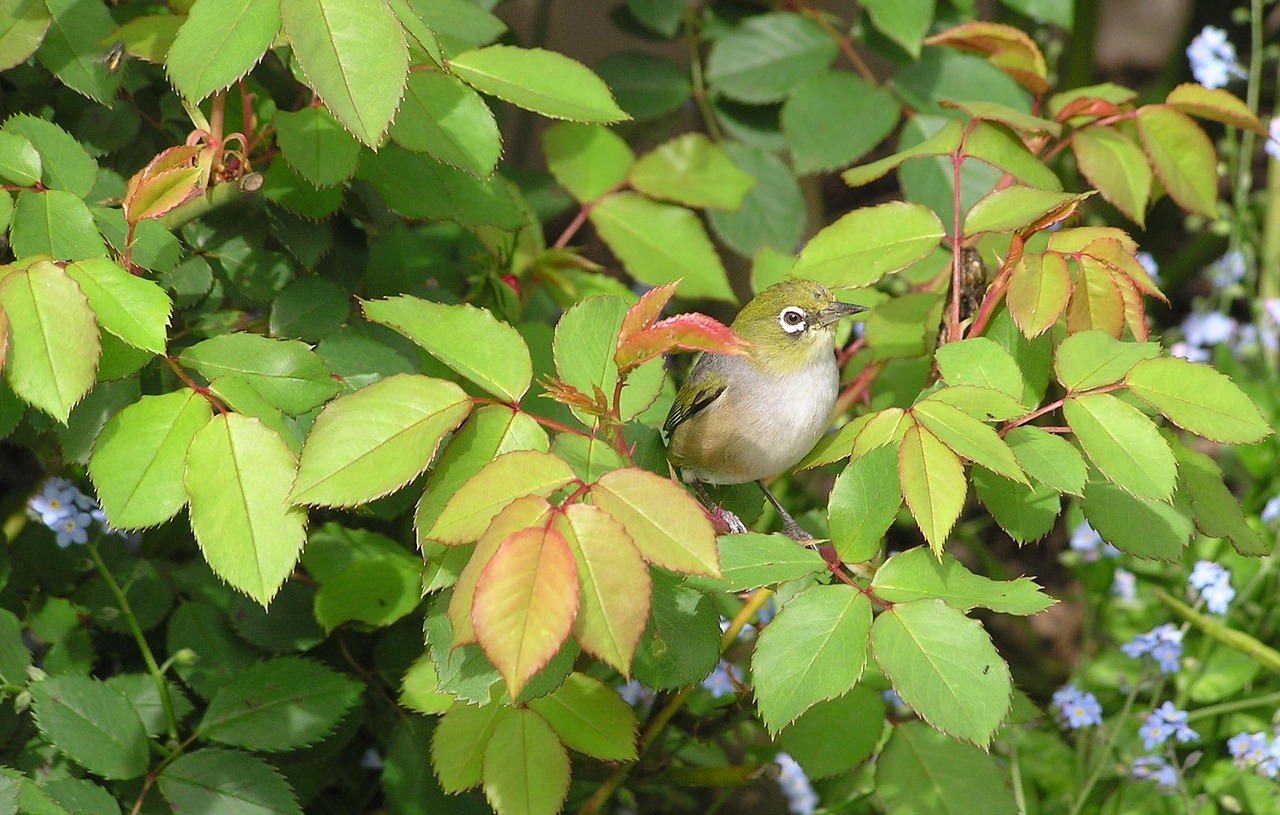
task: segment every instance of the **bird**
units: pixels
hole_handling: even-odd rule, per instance
[[[668,460],[709,508],[713,505],[702,484],[731,485],[755,482],[782,518],[784,533],[798,541],[813,541],[764,485],[764,479],[791,468],[812,449],[828,427],[839,390],[839,372],[833,343],[839,319],[867,310],[862,306],[841,302],[820,282],[800,278],[783,280],[761,291],[740,310],[730,329],[748,344],[744,355],[702,352],[678,392],[663,426],[668,439]],[[734,533],[746,531],[745,525],[729,512],[722,513]]]

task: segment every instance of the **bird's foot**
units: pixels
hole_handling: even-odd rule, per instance
[[[728,534],[739,534],[746,533],[750,531],[746,525],[741,521],[735,513],[721,507],[717,507],[716,512],[717,516],[725,525],[728,529]]]
[[[810,534],[798,525],[791,517],[785,519],[783,526],[783,533],[796,542],[806,544],[816,540],[815,537]]]

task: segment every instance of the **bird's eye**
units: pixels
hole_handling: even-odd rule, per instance
[[[804,311],[797,307],[792,306],[783,309],[779,315],[779,322],[784,331],[789,334],[794,334],[803,331],[806,327],[806,315]]]

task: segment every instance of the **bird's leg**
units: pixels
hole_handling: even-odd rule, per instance
[[[701,482],[695,479],[689,478],[688,482],[708,509],[717,514],[727,525],[730,534],[736,534],[745,533],[749,531],[745,524],[732,512],[723,508],[714,502],[706,491]]]
[[[783,532],[794,541],[805,543],[816,539],[800,527],[794,519],[767,488],[762,479],[754,482],[759,486],[766,498],[778,513],[783,522]]]

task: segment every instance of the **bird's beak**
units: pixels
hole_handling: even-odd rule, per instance
[[[818,324],[823,327],[833,324],[846,317],[865,311],[865,307],[858,305],[845,303],[838,301],[833,301],[832,303],[818,311],[816,315]]]

